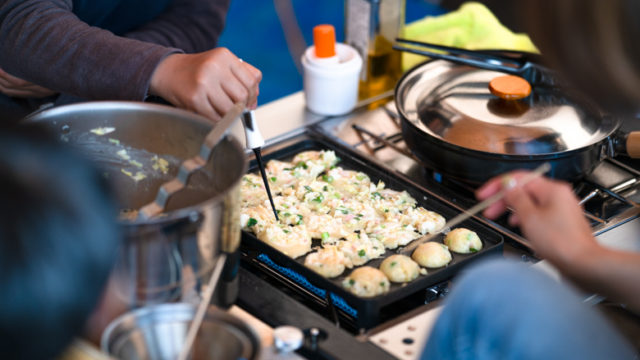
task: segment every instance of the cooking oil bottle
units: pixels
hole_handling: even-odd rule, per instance
[[[401,52],[391,49],[396,37],[402,37],[405,18],[405,0],[345,0],[345,42],[355,48],[360,54],[364,61],[360,76],[359,89],[359,100],[371,99],[393,89],[401,74]],[[388,100],[384,98],[371,103],[370,108],[374,108],[383,104]]]

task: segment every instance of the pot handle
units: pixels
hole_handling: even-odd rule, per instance
[[[626,137],[625,144],[627,153],[631,158],[638,159],[640,158],[640,131],[634,131],[629,133]]]

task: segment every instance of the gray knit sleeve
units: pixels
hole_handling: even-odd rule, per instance
[[[125,35],[127,37],[171,47],[179,48],[188,53],[202,52],[214,48],[224,27],[226,14],[231,0],[174,0],[167,10],[152,21]]]
[[[147,94],[151,76],[159,62],[169,54],[183,51],[178,49],[129,38],[115,36],[111,32],[90,26],[78,19],[72,12],[72,0],[2,0],[0,4],[0,66],[9,73],[50,89],[88,99],[143,100]]]

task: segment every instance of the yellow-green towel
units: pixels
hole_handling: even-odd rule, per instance
[[[448,46],[458,47],[472,50],[485,49],[495,49],[514,50],[532,52],[538,52],[538,50],[527,35],[514,33],[500,23],[493,13],[485,5],[475,2],[468,2],[461,5],[458,10],[439,16],[429,16],[406,25],[404,34],[404,38]],[[425,60],[425,57],[407,53],[402,53],[403,72]]]

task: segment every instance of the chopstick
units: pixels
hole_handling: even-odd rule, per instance
[[[499,201],[502,200],[509,190],[515,186],[523,186],[529,182],[543,175],[551,169],[550,163],[544,163],[537,168],[512,185],[502,189],[495,194],[463,212],[447,222],[440,231],[425,235],[415,240],[410,244],[403,248],[398,250],[398,253],[407,255],[420,245],[429,241],[439,235],[444,229],[449,229],[470,218]]]
[[[409,44],[416,46],[435,49],[445,51],[451,54],[468,56],[468,57],[486,60],[494,60],[511,63],[515,66],[521,66],[522,62],[515,59],[510,58],[503,56],[488,53],[484,51],[478,50],[470,50],[461,48],[442,45],[408,39],[396,38],[396,42]]]
[[[472,66],[489,70],[498,71],[513,74],[521,74],[525,66],[525,62],[497,55],[489,54],[485,52],[469,50],[453,47],[435,44],[400,38],[396,38],[396,42],[410,45],[416,47],[409,47],[398,45],[393,45],[393,48],[397,50],[449,61],[460,64]],[[428,48],[445,51],[449,54],[446,54],[430,51]]]

